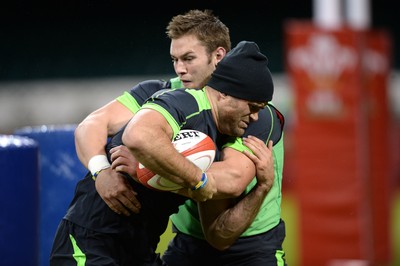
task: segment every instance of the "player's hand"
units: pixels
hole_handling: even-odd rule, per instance
[[[207,173],[207,178],[208,178],[207,182],[204,187],[200,188],[201,189],[194,190],[188,189],[188,193],[190,198],[194,199],[194,200],[202,202],[207,200],[212,199],[213,195],[217,192],[217,188],[215,180],[212,174]]]
[[[118,172],[125,173],[129,175],[131,177],[136,181],[138,182],[137,177],[136,171],[137,161],[133,155],[126,146],[122,145],[115,147],[110,150],[112,165],[112,169]]]
[[[95,186],[97,191],[101,197],[110,208],[112,210],[118,214],[122,214],[128,216],[132,213],[139,213],[141,206],[140,202],[136,198],[137,194],[132,188],[126,178],[126,177],[110,168],[108,168],[100,172],[95,181]]]
[[[261,140],[253,136],[248,136],[247,138],[243,138],[243,142],[246,146],[252,150],[254,154],[253,154],[246,150],[242,152],[252,160],[256,167],[256,171],[257,185],[260,187],[264,187],[267,192],[272,188],[274,181],[274,161],[272,149],[273,149],[273,142],[271,141],[268,142],[268,146]]]

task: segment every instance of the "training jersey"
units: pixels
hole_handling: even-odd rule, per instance
[[[270,103],[266,108],[260,111],[258,121],[250,123],[251,127],[246,132],[244,136],[251,135],[255,136],[265,141],[270,139],[274,141],[274,149],[273,149],[275,177],[273,186],[267,195],[258,214],[252,224],[241,236],[248,236],[266,232],[278,224],[281,217],[282,179],[284,151],[283,140],[283,131],[284,118]],[[204,96],[204,91],[201,93],[191,90],[186,90],[184,94],[188,93],[199,99],[198,103],[203,106],[204,117],[203,124],[198,130],[202,131],[212,137],[217,146],[217,153],[216,160],[219,159],[219,151],[224,147],[229,146],[237,150],[242,151],[245,147],[241,142],[241,138],[230,138],[214,139],[218,135],[213,119],[212,121],[211,112],[208,102]],[[184,205],[180,206],[178,213],[171,216],[171,219],[177,229],[182,232],[199,238],[204,239],[197,208],[197,203],[191,200],[187,200]],[[154,98],[144,105],[143,108],[151,108],[157,110],[161,113],[165,112],[168,108],[171,99],[165,100],[163,96],[158,99]],[[131,100],[131,96],[135,97],[133,93],[119,97],[119,101],[124,104],[135,113],[139,107],[135,100]],[[173,119],[169,121],[174,131],[174,136],[180,129],[184,129],[181,125],[188,122],[183,119],[178,122]],[[197,106],[192,97],[187,97],[187,100],[178,102],[176,106],[181,107],[188,106],[189,111],[191,106]],[[247,194],[257,182],[255,177],[245,190],[244,194]],[[180,85],[179,79],[172,79],[172,87],[178,88]],[[195,129],[196,125],[186,124],[184,128]],[[199,111],[195,108],[187,113],[189,116],[193,112]],[[176,110],[172,111],[179,116]],[[165,115],[168,121],[169,115]]]
[[[165,89],[157,91],[142,105],[141,109],[152,109],[162,114],[171,127],[173,132],[173,139],[181,130],[188,129],[197,130],[206,134],[213,140],[216,145],[216,153],[215,160],[218,161],[223,148],[228,147],[241,151],[247,148],[243,145],[241,136],[240,138],[224,135],[219,132],[215,123],[212,112],[211,105],[208,99],[205,88],[201,89],[185,89],[167,90]],[[268,105],[259,112],[257,121],[251,122],[245,132],[244,137],[251,135],[259,138],[265,142],[271,139],[276,143],[280,140],[282,134],[283,118],[277,110],[271,105]],[[166,207],[164,202],[143,202],[143,199],[151,201],[154,197],[146,197],[147,191],[155,192],[150,189],[145,188],[138,192],[139,199],[142,205],[141,215],[144,208],[151,212],[158,213],[160,208],[171,211],[171,214],[177,211],[178,206],[182,204],[180,200],[175,203],[172,202]],[[182,209],[186,212],[180,215],[189,229],[194,224],[198,224],[197,229],[201,231],[201,227],[198,216],[197,205],[195,201],[188,199]],[[254,221],[253,232],[266,231],[263,223],[265,215],[258,215],[259,219]],[[279,223],[280,214],[271,203],[268,201],[263,205],[270,207],[269,212],[279,216],[277,220]],[[131,107],[133,111],[140,106],[140,100],[129,101],[132,105]],[[149,85],[156,82],[146,82],[147,92],[153,92],[154,87]],[[162,225],[168,220],[168,216],[159,215],[159,219],[163,221]],[[188,229],[188,232],[193,234],[197,231]],[[175,194],[168,192],[158,192],[161,194]],[[257,182],[254,179],[249,189]],[[182,224],[176,224],[177,228],[181,228]],[[123,134],[118,133],[114,140]],[[147,204],[153,208],[152,210],[147,208]],[[148,215],[154,218],[155,215],[152,213]],[[194,222],[192,224],[188,219]],[[170,199],[171,197],[165,196]]]
[[[274,183],[264,200],[257,215],[251,224],[241,235],[241,237],[256,235],[266,232],[278,225],[281,218],[282,183],[282,177],[284,157],[283,134],[281,140],[273,147],[274,167],[275,178]],[[187,200],[184,205],[179,206],[179,212],[171,215],[171,220],[175,227],[181,232],[200,239],[205,239],[202,229],[198,212],[197,203],[191,200]],[[244,194],[248,194],[257,182],[255,177],[250,184],[246,188]]]
[[[130,236],[140,242],[140,248],[143,248],[143,253],[149,247],[156,249],[160,237],[167,227],[169,219],[169,215],[178,211],[178,206],[183,203],[187,198],[174,193],[162,192],[151,190],[136,182],[131,178],[127,176],[127,180],[135,191],[138,193],[137,198],[141,202],[142,206],[140,213],[128,216],[120,215],[111,210],[97,192],[91,173],[88,171],[85,177],[77,183],[73,197],[64,218],[72,223],[93,231],[108,234]],[[167,82],[159,80],[152,80],[139,83],[130,90],[130,92],[120,97],[125,99],[125,104],[129,103],[130,109],[135,113],[146,100],[155,92],[170,89],[173,82]],[[109,151],[112,147],[117,146],[122,144],[121,137],[123,132],[122,130],[112,138],[111,138],[105,148],[110,161]]]
[[[260,209],[254,220],[251,224],[241,235],[241,237],[256,235],[266,232],[279,224],[281,217],[282,184],[284,157],[283,131],[280,139],[275,138],[271,138],[276,143],[273,148],[274,166],[274,175],[275,173],[274,183],[264,200]],[[171,220],[176,228],[181,232],[200,239],[205,239],[201,225],[199,215],[197,203],[192,200],[187,200],[184,205],[180,206],[178,213],[171,215]],[[258,183],[255,177],[246,188],[243,194],[247,194]],[[281,131],[280,119],[272,114],[271,117],[276,120],[271,123],[273,126],[278,127],[275,131]],[[260,117],[268,112],[268,108],[262,110],[259,115]],[[234,148],[240,151],[242,149],[240,143],[232,148]],[[268,130],[265,126],[264,130]],[[224,146],[230,146],[228,144]]]
[[[78,225],[97,232],[116,234],[130,235],[139,241],[144,249],[149,246],[155,250],[159,241],[159,237],[166,229],[170,215],[178,211],[178,207],[185,202],[193,202],[177,194],[169,192],[161,192],[149,189],[139,184],[129,177],[126,178],[138,195],[138,199],[142,205],[141,213],[129,216],[119,215],[110,209],[96,191],[95,184],[89,171],[83,180],[78,182],[73,198],[64,218]],[[179,88],[180,84],[179,80],[173,79],[168,81],[153,80],[142,82],[133,87],[130,91],[125,93],[116,99],[136,114],[146,100],[147,102],[142,108],[151,108],[163,114],[174,130],[174,135],[178,133],[180,129],[196,129],[209,135],[217,145],[217,154],[216,159],[218,159],[220,150],[226,145],[240,150],[244,149],[240,138],[233,138],[219,134],[216,129],[211,113],[211,108],[204,90],[194,90],[180,89],[175,93],[168,92],[172,89]],[[278,112],[270,105],[259,113],[259,118],[257,122],[250,123],[245,136],[251,134],[265,141],[270,138],[277,144],[281,136],[281,125],[277,118]],[[106,148],[107,152],[114,146],[122,144],[121,138],[122,130],[111,139]],[[271,114],[277,116],[272,121]],[[197,227],[201,232],[201,227],[199,223]],[[193,219],[199,220],[194,214]],[[157,92],[159,96],[152,96]]]

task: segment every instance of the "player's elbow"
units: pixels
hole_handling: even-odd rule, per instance
[[[242,195],[243,191],[244,191],[245,187],[237,186],[235,186],[232,190],[229,195],[229,197],[234,198],[236,198]]]
[[[122,141],[123,143],[134,155],[140,152],[145,150],[146,137],[139,131],[131,131],[125,130],[122,136]]]
[[[211,246],[220,251],[223,251],[228,249],[234,243],[216,234],[212,234],[214,235],[206,235],[205,237],[207,241]]]
[[[79,139],[81,136],[83,131],[84,133],[86,126],[86,122],[85,120],[81,122],[76,126],[76,127],[74,131],[74,136],[75,140]]]
[[[228,249],[236,240],[237,239],[237,235],[234,230],[232,230],[228,227],[227,227],[220,223],[220,224],[215,225],[210,227],[204,232],[205,238],[210,245],[217,249],[221,251]]]
[[[227,184],[225,182],[224,186],[226,190],[222,192],[228,197],[231,198],[236,198],[242,195],[248,184],[249,183],[245,180],[244,175],[242,171],[233,167],[229,170],[229,174],[232,179],[232,181]]]

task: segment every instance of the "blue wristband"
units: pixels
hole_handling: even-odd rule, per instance
[[[102,170],[109,168],[110,167],[107,167],[102,169],[98,171],[97,171],[93,174],[92,175],[92,179],[95,181],[97,177],[100,173]]]
[[[208,178],[205,172],[202,173],[202,177],[201,180],[191,189],[193,190],[197,190],[203,188],[206,184],[208,180]]]

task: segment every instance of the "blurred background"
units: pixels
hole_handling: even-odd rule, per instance
[[[169,41],[164,30],[171,17],[191,9],[211,9],[230,29],[233,46],[241,40],[255,41],[268,57],[275,84],[274,102],[286,117],[285,164],[282,211],[287,225],[285,248],[289,265],[400,265],[400,195],[399,146],[400,92],[400,55],[396,52],[400,39],[400,23],[394,1],[386,0],[365,1],[370,7],[368,27],[361,29],[327,28],[321,32],[309,25],[315,18],[315,0],[248,1],[235,4],[229,1],[171,1],[162,3],[100,0],[80,1],[57,1],[47,2],[22,0],[4,4],[0,10],[0,134],[7,135],[38,127],[47,129],[60,126],[69,132],[92,111],[107,103],[142,80],[174,77],[174,73],[169,53]],[[382,75],[372,81],[361,63],[354,67],[351,77],[342,76],[337,95],[344,94],[343,107],[355,112],[342,121],[329,115],[310,120],[310,109],[302,116],[303,108],[307,103],[307,86],[318,88],[321,77],[304,79],[299,68],[288,60],[289,51],[304,44],[311,34],[332,34],[344,45],[353,47],[359,61],[363,60],[363,48],[371,46],[383,50],[387,66]],[[382,98],[376,105],[382,110],[377,118],[363,111],[371,100],[375,94]],[[72,185],[68,191],[63,191],[67,203],[72,196],[73,187],[82,175],[68,180]],[[362,41],[375,36],[363,35],[364,30],[376,32],[380,41]],[[58,222],[67,206],[51,218]],[[331,162],[340,158],[346,162],[336,165]],[[41,254],[41,265],[46,265],[43,258],[47,255]],[[379,128],[382,134],[374,132],[373,128]],[[311,253],[321,255],[311,259]],[[328,162],[322,161],[315,158],[327,158]],[[323,177],[330,182],[320,183]],[[317,221],[330,220],[322,225]],[[381,162],[374,169],[373,162]],[[319,233],[319,229],[333,234]],[[351,95],[342,91],[355,91]],[[51,236],[53,228],[46,233]],[[332,141],[332,146],[324,145]],[[297,21],[299,26],[292,26]],[[313,206],[318,201],[321,205]]]
[[[151,77],[169,77],[174,74],[169,54],[169,41],[165,34],[165,27],[172,16],[193,8],[210,8],[230,28],[233,45],[242,40],[251,40],[257,42],[270,61],[270,69],[275,74],[276,79],[285,78],[284,24],[289,20],[296,19],[312,20],[313,16],[313,0],[254,1],[250,1],[245,4],[236,5],[223,1],[190,1],[186,3],[171,2],[158,4],[143,2],[141,7],[128,1],[51,1],[36,1],[20,0],[4,5],[0,11],[1,16],[0,69],[0,133],[10,133],[16,128],[27,125],[38,125],[50,123],[77,123],[89,112],[100,106],[130,87],[138,81]],[[400,27],[393,1],[385,0],[371,1],[371,27],[388,30],[392,36],[394,46],[398,42]],[[392,58],[393,73],[389,79],[394,84],[397,80],[396,70],[400,66],[400,55],[394,51]],[[276,96],[277,101],[283,100]]]

